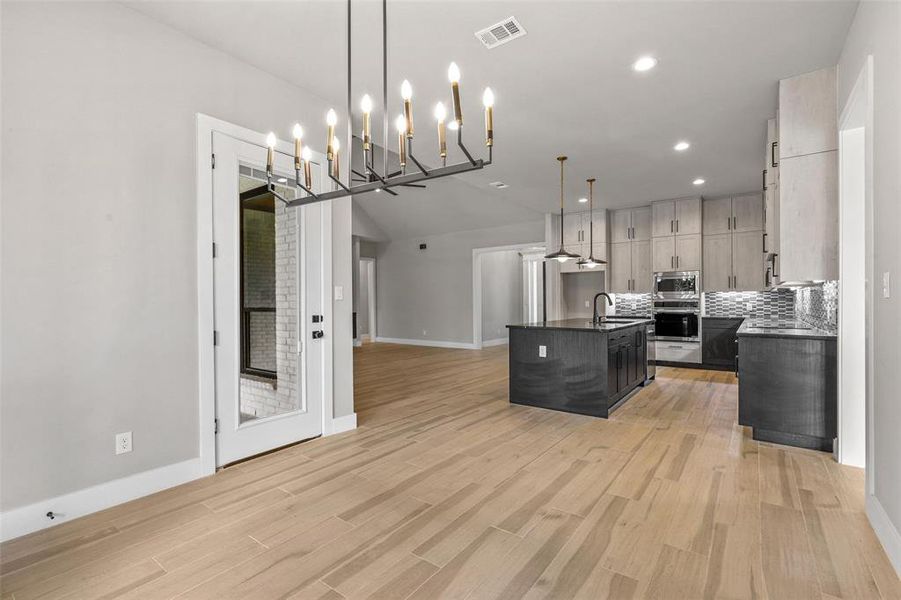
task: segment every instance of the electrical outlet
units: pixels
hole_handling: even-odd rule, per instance
[[[335,301],[339,301],[344,299],[344,290],[343,286],[335,286]]]
[[[883,272],[882,277],[882,294],[884,299],[890,298],[891,291],[890,286],[890,272]]]
[[[538,349],[538,353],[540,358],[546,358],[547,356],[547,350],[546,346],[542,345],[539,345]]]
[[[745,307],[748,312],[752,311],[752,304],[751,302],[747,302],[745,306]]]
[[[585,300],[584,304],[586,309],[590,307],[590,302],[589,300]]]
[[[116,434],[115,438],[116,444],[116,455],[120,454],[132,452],[133,448],[132,443],[132,431]]]
[[[637,308],[637,302],[631,302],[631,308],[632,310],[636,310]]]
[[[425,329],[422,330],[422,335],[425,336],[427,335],[427,330]]]

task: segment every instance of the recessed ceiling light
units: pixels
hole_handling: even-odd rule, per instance
[[[582,197],[583,198],[579,198],[578,202],[581,203],[586,203],[588,202],[588,198]]]
[[[508,187],[509,187],[509,185],[503,182],[499,181],[497,181],[489,183],[489,185],[498,189],[504,189]]]
[[[676,143],[674,147],[674,150],[678,151],[682,151],[686,150],[690,147],[690,143],[689,143],[685,141],[681,141],[677,143]]]
[[[657,65],[657,59],[651,56],[644,56],[635,61],[632,66],[633,70],[640,72],[644,72],[649,70],[653,68]]]
[[[696,178],[692,183],[695,185],[702,185],[705,183],[705,179],[701,178]]]

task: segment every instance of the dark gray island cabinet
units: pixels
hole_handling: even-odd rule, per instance
[[[605,418],[636,388],[645,383],[647,372],[647,349],[646,328],[650,321],[642,319],[594,324],[588,319],[572,319],[520,325],[509,325],[509,394],[511,403],[526,405]]]

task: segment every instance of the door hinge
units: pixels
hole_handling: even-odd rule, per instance
[[[213,335],[213,342],[214,346],[218,346],[219,342],[219,335],[217,330],[214,330]]]
[[[214,241],[212,244],[212,257],[215,258],[217,257],[217,245]]]
[[[214,434],[218,434],[219,432],[219,422],[218,418],[215,418],[214,421]]]
[[[216,162],[215,159],[215,153],[211,154],[211,168],[214,169],[215,169]]]

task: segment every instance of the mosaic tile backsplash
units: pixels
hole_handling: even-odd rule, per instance
[[[652,307],[651,294],[647,293],[616,293],[618,294],[610,294],[614,301],[613,312],[611,313],[608,309],[608,314],[615,314],[621,316],[650,316],[652,312]]]
[[[769,291],[723,292],[705,292],[704,297],[704,315],[710,317],[747,317],[771,320],[791,320],[795,318],[795,303],[794,292],[790,290],[771,290]]]
[[[838,304],[838,281],[829,281],[818,287],[801,288],[795,291],[795,314],[797,319],[817,328],[831,332],[837,332]]]

